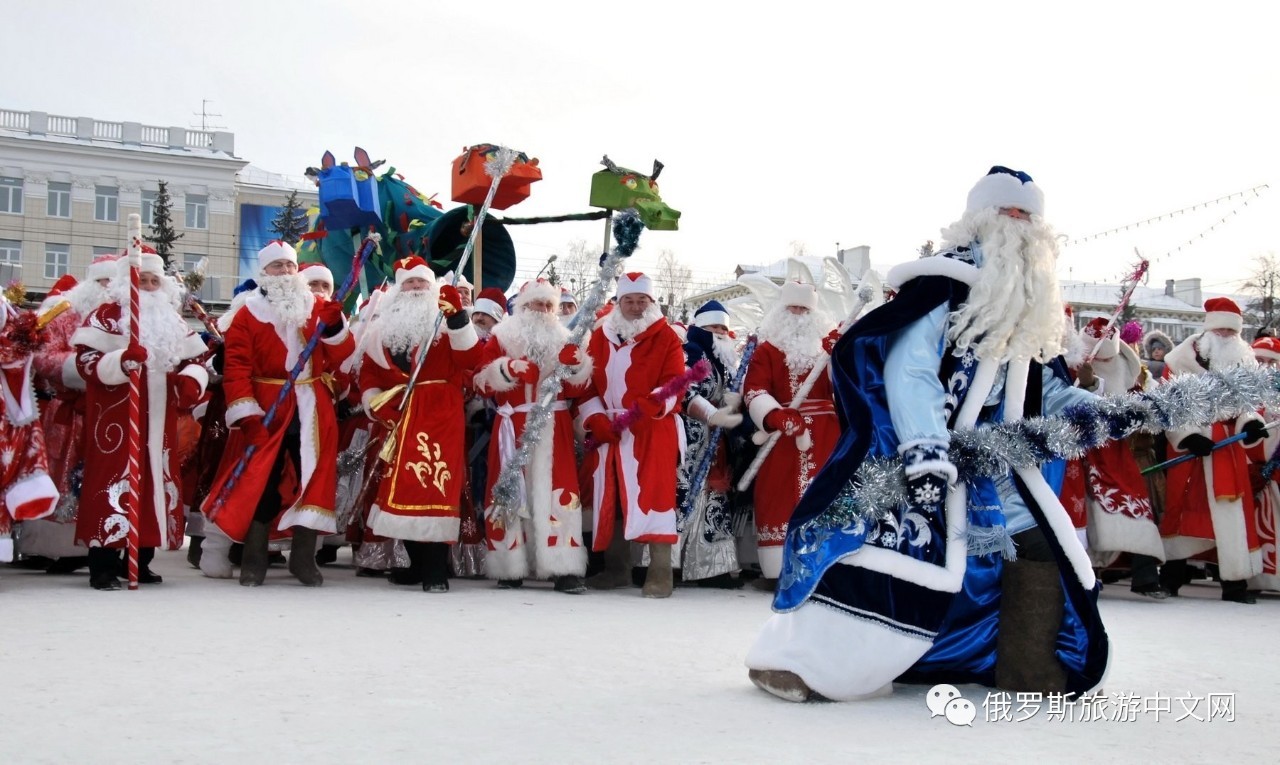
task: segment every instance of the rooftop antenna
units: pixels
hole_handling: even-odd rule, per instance
[[[211,113],[207,111],[207,105],[213,101],[206,99],[202,99],[202,107],[201,112],[192,114],[201,118],[200,125],[200,130],[205,131],[212,130],[225,129],[226,126],[216,125],[209,124],[209,117],[219,117],[224,116],[219,113]]]

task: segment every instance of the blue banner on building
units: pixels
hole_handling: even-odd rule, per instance
[[[258,272],[257,252],[278,235],[272,230],[272,221],[279,215],[283,208],[279,206],[271,206],[248,204],[241,204],[240,209],[239,260],[238,281],[256,277]]]

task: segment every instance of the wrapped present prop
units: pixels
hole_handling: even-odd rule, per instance
[[[373,168],[366,166],[351,167],[346,164],[337,165],[332,152],[325,152],[318,174],[320,213],[326,227],[330,231],[381,224],[381,206],[379,201],[377,180],[373,174]],[[357,147],[356,154],[367,161],[367,155]]]
[[[500,148],[492,144],[480,144],[465,149],[453,162],[451,198],[456,202],[478,207],[483,204],[492,182],[485,168],[486,160]],[[506,209],[528,198],[531,184],[543,179],[537,158],[531,159],[521,152],[510,170],[502,179],[490,207],[497,210]]]
[[[655,160],[652,176],[615,165],[606,155],[601,163],[608,169],[593,174],[592,179],[589,205],[612,210],[636,209],[645,227],[651,230],[677,230],[681,213],[664,203],[661,198],[656,180],[664,165]]]

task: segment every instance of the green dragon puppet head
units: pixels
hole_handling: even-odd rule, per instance
[[[655,160],[652,176],[615,165],[606,155],[601,162],[607,168],[592,175],[589,205],[612,210],[636,209],[644,225],[651,230],[677,230],[681,213],[662,201],[656,181],[663,167],[662,163]]]

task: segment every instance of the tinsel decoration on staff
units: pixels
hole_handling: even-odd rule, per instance
[[[521,478],[533,452],[546,434],[553,412],[552,408],[570,371],[566,365],[559,365],[540,382],[535,403],[526,416],[524,429],[516,452],[504,466],[492,490],[493,505],[486,509],[486,516],[498,528],[514,527],[520,517],[527,517],[528,512],[520,497]],[[591,318],[604,303],[610,288],[617,277],[623,260],[633,254],[644,227],[635,209],[628,209],[617,214],[612,220],[612,231],[616,244],[615,248],[602,256],[597,280],[582,302],[572,327],[568,343],[575,345],[584,355],[586,343],[593,328]]]
[[[706,449],[690,481],[684,503],[678,512],[681,525],[684,519],[691,513],[697,498],[708,475],[723,434],[723,428],[715,427],[711,431]],[[757,334],[751,334],[745,344],[740,362],[729,387],[729,392],[740,394],[746,372],[758,344]]]
[[[1149,261],[1142,257],[1135,247],[1135,251],[1140,261],[1122,283],[1127,285],[1116,308],[1105,326],[1099,334],[1098,339],[1086,357],[1084,362],[1088,363],[1093,361],[1098,351],[1109,336],[1111,328],[1114,327],[1128,305],[1136,288],[1143,280],[1149,267]]]
[[[1188,453],[1169,459],[1151,466],[1140,471],[1140,475],[1147,475],[1154,472],[1163,471],[1180,464],[1201,458],[1201,456],[1194,453]],[[1215,451],[1246,439],[1252,434],[1246,431],[1222,439],[1212,443],[1211,451]],[[1279,420],[1266,425],[1264,429],[1269,430],[1280,424]]]
[[[314,331],[299,355],[295,364],[281,388],[276,398],[263,416],[263,428],[269,428],[279,408],[292,392],[295,383],[305,370],[327,327],[323,321],[317,321]],[[342,303],[356,286],[358,275],[376,248],[381,237],[376,233],[371,233],[364,241],[356,256],[353,266],[333,299]],[[215,520],[230,493],[258,448],[251,443],[240,456],[228,479],[206,513],[208,520]]]
[[[653,395],[659,400],[665,400],[673,398],[681,398],[690,387],[708,378],[711,373],[710,363],[705,359],[701,359],[683,373],[670,379],[656,390]],[[638,405],[634,403],[626,410],[612,419],[611,426],[612,433],[618,435],[630,429],[635,422],[645,416]],[[587,451],[597,448],[601,444],[588,437],[584,446]]]
[[[1136,432],[1154,433],[1202,426],[1263,409],[1280,407],[1280,369],[1235,367],[1227,370],[1177,377],[1148,392],[1106,397],[1069,407],[1056,417],[1038,417],[950,433],[950,455],[960,475],[999,477],[1017,468],[1036,468],[1051,460],[1076,458],[1108,441],[1124,438]],[[874,458],[865,460],[830,507],[804,525],[808,527],[840,527],[859,519],[870,520],[891,512],[906,500],[901,461],[897,458]]]

